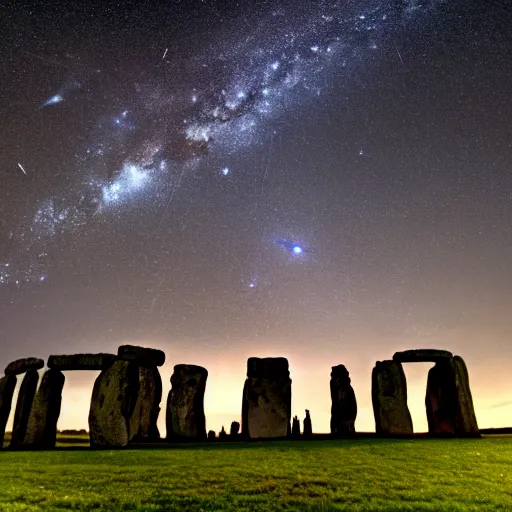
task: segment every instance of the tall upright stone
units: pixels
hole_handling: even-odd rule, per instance
[[[237,438],[239,434],[240,428],[240,423],[236,421],[233,421],[231,424],[230,430],[230,434],[229,434],[231,438]]]
[[[58,370],[54,369],[49,369],[43,376],[38,390],[35,395],[30,414],[25,437],[22,443],[23,447],[28,447],[36,449],[50,449],[55,447],[56,443],[57,422],[60,414],[62,397],[62,390],[64,385],[65,379],[64,375]]]
[[[188,439],[205,440],[206,436],[204,406],[204,395],[208,373],[206,369],[200,366],[184,364],[179,364],[174,367],[174,372],[171,378],[171,389],[168,396],[166,421],[167,431],[167,440],[173,440]]]
[[[407,402],[407,388],[405,375],[401,363],[397,361],[378,361],[372,372],[372,398],[377,434],[384,435],[411,435],[413,432],[412,421]]]
[[[332,403],[331,408],[331,419],[330,424],[331,434],[335,436],[340,436],[355,434],[355,421],[357,414],[357,406],[355,394],[351,385],[351,381],[348,371],[344,365],[332,366],[330,386],[331,398]]]
[[[24,442],[27,430],[28,423],[37,386],[39,379],[38,371],[34,369],[29,369],[25,375],[20,387],[14,418],[12,436],[10,444],[10,448],[17,448],[22,446]]]
[[[456,397],[455,384],[452,366],[449,360],[436,363],[429,371],[427,381],[427,388],[425,401],[429,433],[433,435],[455,435],[455,419]]]
[[[97,378],[93,388],[89,418],[89,427],[91,447],[119,447],[126,446],[130,439],[130,420],[135,409],[139,391],[139,367],[134,361],[124,361],[118,360],[110,368],[103,370]]]
[[[286,358],[254,358],[248,358],[248,367],[247,378],[244,388],[242,407],[242,431],[248,437],[253,439],[262,438],[273,438],[284,437],[290,434],[291,406],[291,380],[289,376],[288,362]]]
[[[310,412],[307,408],[305,411],[305,417],[303,421],[303,434],[304,438],[311,438],[313,434],[312,427],[312,421],[311,419]]]
[[[162,396],[162,382],[160,374],[157,367],[139,367],[139,391],[134,412],[130,421],[130,435],[132,440],[139,442],[155,441],[160,438],[157,422],[160,411],[160,404]]]
[[[455,356],[451,362],[454,373],[457,400],[456,417],[455,427],[457,435],[461,436],[465,435],[476,436],[480,435],[471,393],[469,382],[469,377],[466,365],[463,359],[459,356]]]
[[[297,416],[294,416],[292,421],[291,436],[291,437],[296,439],[300,438],[301,433],[300,428],[300,421]]]
[[[16,375],[11,375],[0,378],[0,450],[3,446],[6,425],[10,414],[12,404],[12,400],[17,381]]]
[[[425,402],[429,429],[429,433],[436,435],[479,436],[479,432],[470,389],[467,368],[462,358],[456,356],[449,360],[438,362],[428,373],[427,390]]]

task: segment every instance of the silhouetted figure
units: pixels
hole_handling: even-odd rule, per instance
[[[292,430],[291,434],[292,438],[300,438],[300,422],[297,416],[294,416],[292,423]]]
[[[303,436],[307,438],[312,437],[312,426],[310,414],[310,411],[306,409],[305,412],[306,412],[306,416],[303,422]]]
[[[230,437],[235,438],[238,436],[240,428],[240,423],[235,421],[234,420],[231,424],[230,431]]]

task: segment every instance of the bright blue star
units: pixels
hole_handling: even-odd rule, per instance
[[[292,250],[294,254],[299,255],[303,253],[303,251],[302,247],[298,246],[294,246]]]
[[[224,167],[221,171],[221,172],[223,176],[227,176],[230,172],[230,169],[228,167]]]

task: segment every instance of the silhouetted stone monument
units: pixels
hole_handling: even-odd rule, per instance
[[[393,357],[393,361],[402,363],[417,362],[440,362],[452,359],[453,355],[451,352],[437,349],[414,349],[394,353]]]
[[[248,359],[248,366],[247,379],[245,383],[242,404],[242,433],[249,438],[269,438],[284,437],[290,434],[291,404],[291,380],[289,376],[288,362],[286,358],[259,358],[253,357]]]
[[[153,367],[162,366],[165,362],[165,353],[161,350],[137,346],[131,345],[123,345],[118,348],[118,359],[137,362],[138,366]]]
[[[25,375],[20,387],[14,418],[12,436],[10,444],[10,448],[17,448],[23,445],[25,438],[26,432],[34,397],[36,392],[39,379],[39,375],[36,369],[29,369]]]
[[[294,438],[300,438],[300,433],[301,435],[300,428],[300,422],[297,416],[294,416],[292,421],[292,425],[291,436]]]
[[[8,364],[4,372],[6,376],[13,375],[17,375],[25,373],[31,370],[38,370],[44,367],[44,362],[42,359],[30,357],[16,360]]]
[[[0,450],[3,446],[6,424],[10,414],[14,391],[17,383],[17,379],[15,375],[11,375],[0,378]]]
[[[160,439],[157,422],[160,411],[160,404],[162,396],[162,382],[160,374],[157,368],[139,367],[139,391],[136,404],[135,409],[130,421],[130,431],[131,439],[140,442],[150,442]]]
[[[473,403],[469,382],[469,376],[465,362],[460,356],[454,356],[451,362],[455,377],[456,394],[457,398],[456,417],[456,431],[457,435],[480,435]]]
[[[223,425],[220,432],[219,433],[219,437],[218,435],[219,440],[223,440],[224,441],[228,439],[228,435]]]
[[[91,447],[117,447],[126,446],[131,438],[130,431],[130,420],[135,408],[139,390],[139,367],[135,362],[118,360],[110,368],[103,370],[97,378],[93,388],[89,418],[89,427]]]
[[[479,436],[479,431],[474,410],[467,369],[462,357],[457,356],[438,363],[429,371],[427,384],[426,403],[427,417],[429,428],[429,433],[436,435]]]
[[[330,426],[331,434],[335,436],[341,436],[355,434],[355,421],[357,414],[357,406],[355,394],[351,384],[349,373],[344,365],[332,366],[330,386],[331,398],[332,403],[331,410],[331,417]]]
[[[207,440],[210,441],[216,441],[216,435],[215,431],[211,430],[208,431]]]
[[[55,369],[62,371],[78,371],[87,370],[96,371],[109,368],[117,359],[117,356],[113,354],[104,354],[106,353],[92,354],[87,353],[85,354],[59,355],[51,355],[48,359],[48,368]]]
[[[305,412],[306,416],[303,422],[303,437],[308,438],[312,437],[312,423],[310,415],[310,411],[306,409]]]
[[[238,437],[240,429],[240,423],[236,421],[234,421],[231,423],[230,432],[230,437],[234,438]]]
[[[179,364],[174,367],[174,372],[171,378],[171,389],[168,396],[166,421],[167,431],[167,439],[171,440],[180,439],[191,439],[204,440],[206,436],[204,406],[204,395],[208,373],[206,369],[200,366],[184,364]]]
[[[50,369],[45,372],[42,378],[39,388],[36,393],[33,401],[28,423],[25,437],[22,443],[23,446],[38,449],[47,449],[54,448],[56,443],[57,422],[60,414],[62,397],[62,390],[64,385],[65,379],[64,375],[58,370],[54,369]]]
[[[384,435],[411,435],[413,432],[412,422],[407,403],[407,388],[405,375],[401,363],[396,361],[378,361],[372,372],[372,398],[377,434]]]

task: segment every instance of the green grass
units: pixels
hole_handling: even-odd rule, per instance
[[[0,452],[0,510],[19,511],[107,510],[172,511],[176,510],[197,511],[343,510],[350,511],[457,511],[512,510],[512,437],[475,440],[389,440],[367,439],[328,441],[176,445],[164,448],[111,451],[69,450],[38,452]]]

